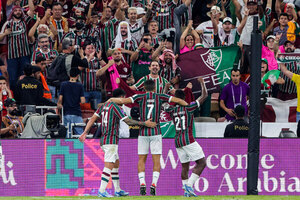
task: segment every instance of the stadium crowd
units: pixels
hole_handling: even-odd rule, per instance
[[[201,111],[195,111],[196,116],[212,117],[211,106],[215,98],[219,101],[217,121],[233,121],[236,116],[233,108],[242,104],[246,117],[248,112],[247,101],[249,97],[251,41],[251,33],[253,29],[253,20],[256,15],[259,19],[259,29],[262,34],[261,79],[270,71],[283,69],[275,79],[267,79],[266,84],[262,84],[261,91],[267,91],[267,95],[284,101],[297,98],[297,78],[292,73],[299,74],[300,67],[297,61],[281,64],[276,61],[279,53],[297,53],[300,42],[299,36],[300,0],[294,0],[104,0],[2,0],[1,4],[0,41],[0,98],[3,104],[1,138],[14,138],[24,128],[20,118],[16,117],[15,105],[57,106],[64,109],[64,123],[82,122],[84,118],[92,115],[98,104],[112,97],[112,91],[119,87],[132,92],[142,91],[144,82],[151,79],[156,81],[156,93],[167,93],[173,95],[181,80],[181,69],[176,63],[181,54],[201,48],[207,48],[229,46],[239,46],[241,54],[238,66],[231,71],[231,81],[218,93],[210,94],[201,107]],[[300,110],[299,101],[297,111],[297,122],[300,118]],[[150,64],[154,59],[158,64]],[[193,88],[190,83],[186,88]]]

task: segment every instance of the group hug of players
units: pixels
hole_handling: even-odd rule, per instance
[[[102,149],[104,153],[104,157],[105,165],[102,173],[100,186],[98,194],[99,197],[114,197],[106,191],[106,189],[111,175],[116,197],[127,196],[130,194],[120,188],[119,176],[118,172],[119,168],[118,143],[119,137],[119,125],[121,120],[130,125],[136,125],[140,126],[140,130],[138,140],[138,154],[139,158],[138,165],[138,175],[140,183],[140,195],[146,195],[145,166],[150,147],[153,163],[153,174],[152,183],[150,187],[150,195],[156,195],[156,188],[160,173],[160,157],[162,153],[162,136],[159,123],[160,115],[162,109],[169,113],[173,120],[176,132],[175,139],[176,150],[182,166],[181,178],[185,197],[197,196],[194,192],[193,186],[206,166],[206,162],[204,153],[201,147],[195,140],[193,136],[193,124],[194,118],[193,113],[207,97],[207,90],[202,78],[197,79],[201,85],[202,90],[202,94],[196,101],[189,104],[185,101],[185,94],[183,90],[179,89],[175,91],[175,97],[164,94],[155,93],[155,81],[150,79],[144,82],[145,94],[137,94],[125,99],[126,93],[121,89],[117,89],[113,91],[113,98],[111,98],[101,106],[97,110],[88,123],[83,133],[79,138],[80,142],[84,142],[90,129],[95,122],[100,119],[102,135],[100,140]],[[120,106],[124,104],[130,104],[133,103],[138,103],[140,112],[140,121],[134,120],[125,115]],[[190,161],[195,161],[196,165],[193,169],[191,176],[189,177],[189,171]]]

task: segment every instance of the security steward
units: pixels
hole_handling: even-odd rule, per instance
[[[44,93],[43,88],[44,90],[42,83],[35,78],[33,72],[40,69],[34,69],[39,67],[28,65],[24,68],[24,71],[25,77],[21,80],[18,81],[16,86],[15,93],[15,98],[17,102],[17,104],[22,105],[29,105],[44,106],[42,105],[51,106],[56,106],[56,104],[43,97]]]
[[[249,123],[246,122],[244,118],[245,114],[245,110],[244,106],[240,105],[239,105],[234,108],[235,115],[235,121],[230,124],[227,125],[225,129],[224,136],[226,138],[247,138],[248,136],[249,127]]]

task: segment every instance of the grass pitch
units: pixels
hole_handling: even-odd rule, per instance
[[[186,199],[195,200],[300,200],[300,196],[206,196],[192,197],[188,198],[181,196],[154,196],[156,197],[148,196],[143,196],[145,197],[137,196],[127,196],[129,197],[115,198],[109,198],[108,199],[123,200],[143,200],[147,199],[156,200],[182,200]],[[79,197],[0,197],[0,200],[95,200],[93,199],[103,200],[108,198],[101,198],[92,196],[81,196]]]

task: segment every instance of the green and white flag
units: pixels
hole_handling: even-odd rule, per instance
[[[262,84],[269,89],[271,86],[272,85],[278,80],[280,73],[280,71],[278,70],[271,70],[267,72],[263,77],[261,81]]]

